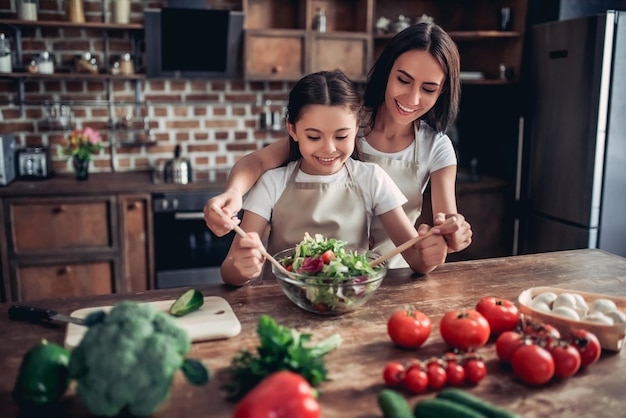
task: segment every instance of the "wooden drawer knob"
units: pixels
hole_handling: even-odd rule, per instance
[[[61,267],[58,271],[58,275],[66,275],[70,273],[71,273],[72,269],[71,266],[63,266],[65,267]]]
[[[274,66],[273,68],[272,66],[271,73],[273,74],[277,74],[282,72],[282,66]]]
[[[61,205],[56,207],[55,207],[52,212],[55,214],[57,214],[66,212],[66,205]]]
[[[128,210],[133,210],[140,209],[140,203],[138,202],[132,202],[134,203],[130,203],[127,207]]]

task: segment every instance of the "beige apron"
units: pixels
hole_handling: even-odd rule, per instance
[[[302,240],[306,231],[311,235],[321,234],[328,238],[334,238],[346,241],[352,246],[357,246],[361,248],[368,248],[368,212],[366,208],[361,188],[354,180],[352,172],[354,161],[349,158],[345,164],[350,181],[339,183],[296,182],[295,178],[300,168],[300,161],[296,166],[288,181],[287,186],[274,206],[270,222],[271,228],[268,243],[268,251],[272,254],[294,246]]]
[[[419,174],[419,154],[418,125],[415,123],[415,144],[414,161],[410,162],[402,161],[376,155],[368,154],[362,151],[361,158],[364,161],[373,162],[380,166],[393,180],[400,189],[407,199],[407,202],[402,206],[413,226],[421,214],[423,200],[421,182]],[[370,230],[371,240],[371,248],[380,254],[384,254],[394,249],[395,246],[388,236],[378,217],[373,217]],[[388,261],[389,268],[401,268],[410,267],[404,259],[400,253]]]

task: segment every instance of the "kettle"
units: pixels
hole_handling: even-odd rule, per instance
[[[191,180],[192,173],[190,161],[180,156],[181,152],[181,148],[179,144],[177,144],[174,151],[174,158],[166,163],[164,169],[164,181],[168,183],[184,184],[188,184]]]

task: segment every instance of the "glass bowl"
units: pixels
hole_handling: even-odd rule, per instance
[[[381,263],[371,274],[341,278],[333,277],[314,276],[292,272],[293,279],[287,276],[272,263],[272,271],[286,296],[299,307],[310,312],[323,315],[338,315],[353,311],[366,303],[378,288],[387,272],[387,263]],[[295,248],[289,248],[274,255],[275,259],[280,261],[294,254]],[[360,254],[366,254],[370,261],[380,257],[377,253],[362,249],[349,249]]]

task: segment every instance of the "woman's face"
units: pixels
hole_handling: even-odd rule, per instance
[[[410,50],[400,55],[396,60],[389,75],[385,96],[385,107],[379,110],[398,124],[408,124],[421,117],[429,111],[435,104],[442,90],[445,78],[444,72],[438,62],[429,52],[420,50]]]
[[[309,105],[302,109],[299,120],[293,125],[287,124],[290,135],[298,144],[302,157],[301,169],[307,174],[316,175],[328,175],[336,173],[341,169],[344,163],[352,154],[354,150],[357,131],[357,116],[348,107],[340,106],[316,105]]]

